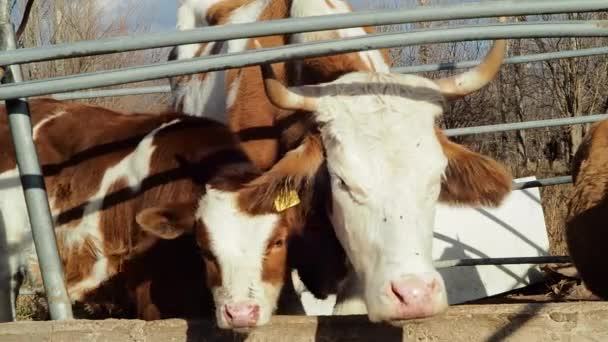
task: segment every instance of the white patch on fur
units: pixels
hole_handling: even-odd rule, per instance
[[[202,81],[195,74],[187,84],[178,85],[173,95],[175,99],[174,104],[183,103],[183,112],[190,115],[206,117],[226,124],[228,123],[227,110],[236,100],[236,94],[231,99],[231,94],[225,89],[231,85],[226,84],[226,73],[230,70],[223,70],[207,73]],[[257,21],[263,11],[271,0],[258,0],[238,8],[232,12],[227,20],[226,24],[233,24],[253,22]],[[216,43],[222,44],[217,54],[234,53],[247,51],[248,38]],[[210,6],[220,1],[208,1],[195,1],[196,11],[205,17]],[[212,54],[215,43],[209,43],[200,56],[208,56]],[[182,52],[178,49],[178,59],[185,59],[190,53],[193,57],[196,52]],[[178,24],[180,14],[178,10]]]
[[[34,140],[38,138],[38,133],[40,129],[50,122],[53,121],[58,118],[67,113],[68,112],[66,112],[62,110],[58,110],[58,111],[51,115],[38,122],[33,128],[32,131],[33,136],[32,134]]]
[[[18,285],[15,280],[21,268],[25,269],[27,265],[27,250],[33,248],[32,239],[23,192],[21,186],[18,169],[14,168],[0,174],[0,235],[0,279],[0,322],[5,322],[13,320],[15,316],[16,293]]]
[[[176,28],[181,31],[194,29],[200,27],[208,26],[206,19],[207,12],[210,7],[224,0],[179,0],[177,12]],[[189,44],[187,45],[182,45],[177,47],[178,55],[178,59],[186,59],[194,57],[200,45],[201,44]]]
[[[272,214],[251,216],[240,211],[236,193],[220,191],[208,187],[206,195],[201,199],[196,215],[205,225],[210,243],[210,250],[216,257],[221,270],[222,282],[222,287],[212,288],[216,309],[217,320],[221,328],[227,326],[223,313],[224,305],[231,303],[248,303],[260,305],[260,316],[258,324],[266,323],[275,309],[281,288],[262,281],[262,275],[264,254],[269,240],[280,219],[279,214]]]
[[[320,94],[316,118],[321,124],[321,134],[327,154],[327,164],[331,176],[332,204],[331,220],[337,235],[365,289],[364,294],[369,307],[370,319],[394,316],[395,300],[390,296],[389,283],[407,275],[433,272],[431,249],[435,206],[439,195],[441,178],[447,164],[447,160],[435,135],[434,126],[435,120],[442,112],[442,97],[432,81],[417,76],[358,72],[345,75],[334,82],[319,86]]]
[[[351,13],[351,9],[345,1],[339,0],[328,0],[332,4],[334,8],[330,7],[325,0],[319,0],[315,1],[307,0],[294,0],[291,9],[291,17],[305,17]],[[347,38],[367,35],[367,31],[360,27],[329,31],[299,33],[292,35],[292,43],[304,43],[332,39],[337,39],[332,36],[331,32],[342,38]],[[383,56],[378,50],[371,50],[367,51],[360,51],[358,54],[363,62],[367,67],[369,71],[388,73],[390,69]]]

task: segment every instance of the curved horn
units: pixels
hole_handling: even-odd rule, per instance
[[[449,77],[440,79],[433,81],[440,87],[440,91],[448,98],[456,98],[465,96],[474,92],[482,88],[492,81],[499,72],[507,50],[507,43],[505,39],[495,41],[491,49],[481,63],[474,68],[463,73]],[[500,17],[499,21],[503,23],[506,22],[506,17]]]
[[[280,82],[276,77],[272,68],[269,64],[260,64],[266,94],[272,104],[282,109],[289,110],[303,110],[313,112],[317,109],[317,102],[315,98],[305,96],[297,93],[291,90]],[[256,49],[261,47],[260,43],[255,39],[253,43]]]

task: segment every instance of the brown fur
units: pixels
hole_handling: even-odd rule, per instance
[[[452,142],[437,128],[436,135],[448,160],[448,164],[442,183],[439,200],[451,204],[464,204],[470,206],[498,206],[511,191],[512,183],[512,176],[506,168],[490,158],[471,151],[462,146]]]
[[[608,300],[608,259],[605,252],[605,245],[608,240],[608,120],[593,125],[575,155],[572,170],[574,181],[574,189],[570,197],[566,222],[566,233],[568,249],[575,265],[586,285],[593,293]]]

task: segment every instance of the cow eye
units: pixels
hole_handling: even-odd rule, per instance
[[[359,203],[363,203],[366,198],[366,194],[361,187],[355,185],[355,186],[350,185],[341,177],[335,174],[332,174],[332,180],[336,185],[339,190],[343,191],[349,195],[353,200]]]
[[[284,239],[279,239],[274,241],[273,246],[275,248],[279,248],[283,247],[285,242]]]
[[[336,175],[334,175],[335,181],[339,188],[344,191],[349,191],[349,188],[347,184],[344,180],[344,179]]]

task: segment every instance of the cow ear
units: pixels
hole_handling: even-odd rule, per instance
[[[512,176],[506,168],[494,160],[469,150],[458,144],[449,141],[445,135],[437,129],[436,134],[441,144],[444,153],[448,160],[448,164],[441,185],[440,201],[451,204],[460,204],[472,206],[499,206],[507,195],[511,192],[512,182]]]
[[[141,226],[142,230],[160,238],[169,240],[178,238],[184,234],[192,233],[195,222],[194,214],[196,206],[194,202],[181,202],[159,207],[153,207],[142,210],[136,216],[136,222]]]
[[[270,169],[243,187],[239,192],[239,205],[246,211],[252,213],[275,213],[280,212],[308,201],[300,196],[311,193],[305,189],[313,186],[317,173],[324,161],[323,149],[320,137],[316,135],[311,135],[304,138],[301,144],[296,148],[288,152]]]

